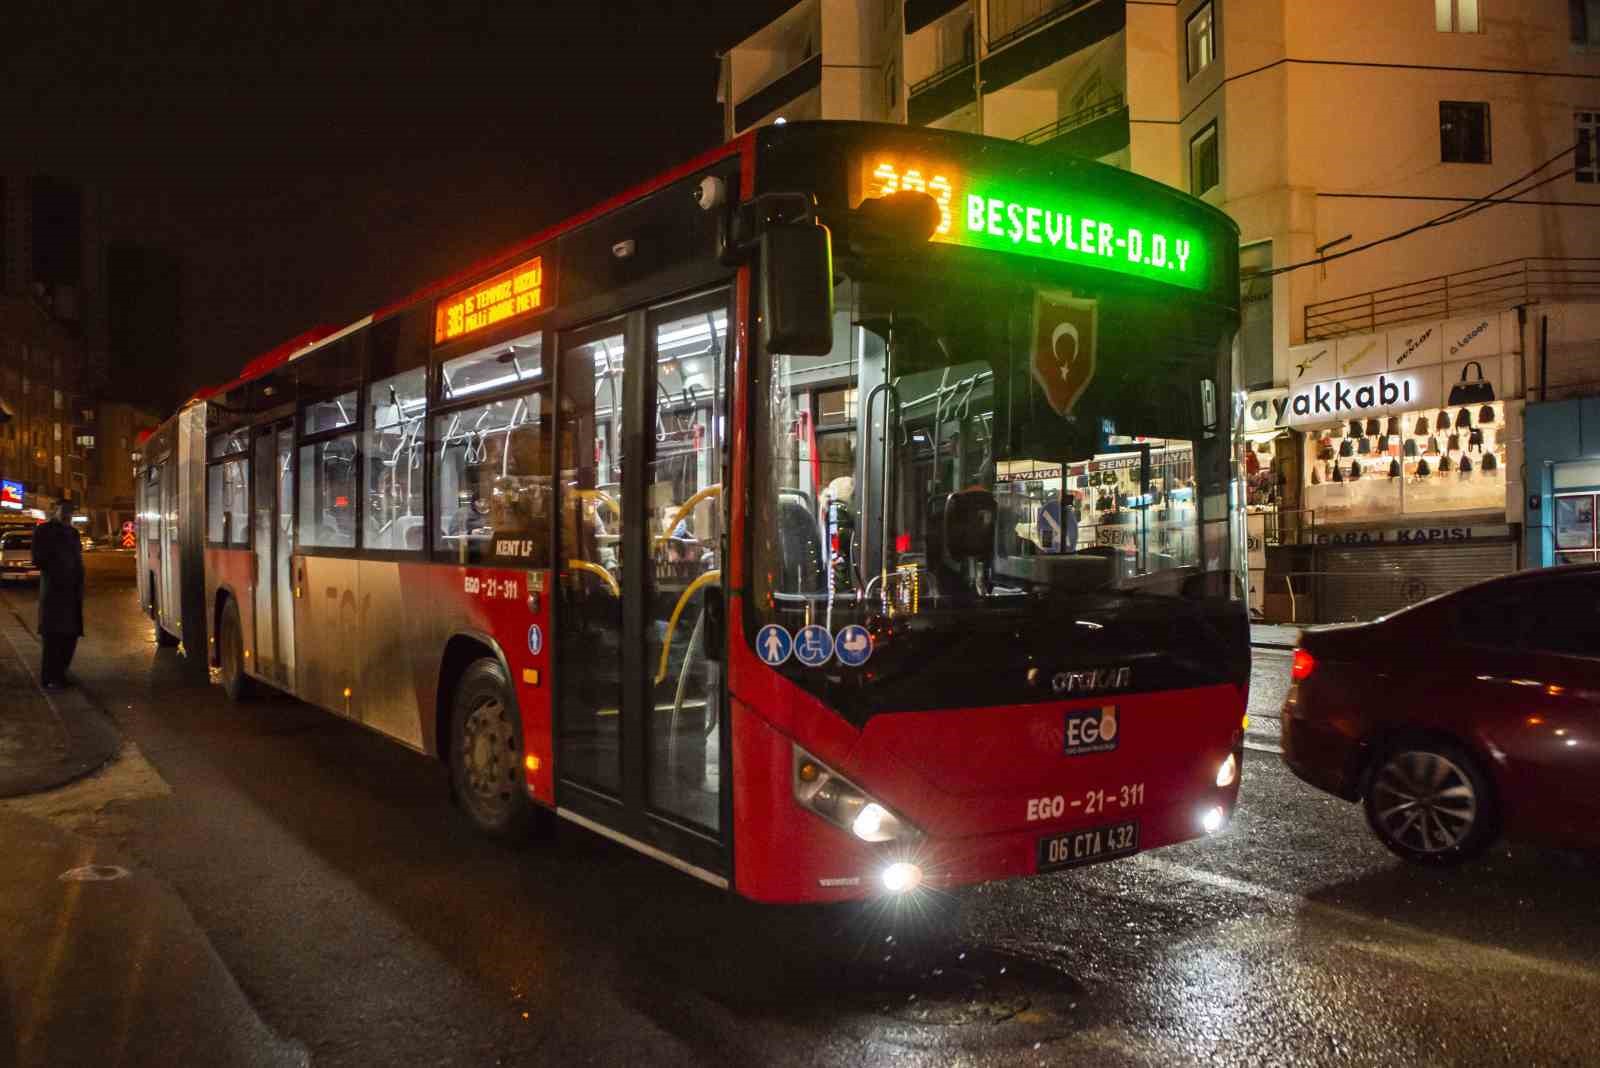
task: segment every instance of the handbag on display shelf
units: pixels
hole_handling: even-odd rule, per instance
[[[1428,454],[1438,454],[1440,451],[1436,437],[1430,436],[1424,448],[1424,452]]]
[[[1498,469],[1498,461],[1495,452],[1486,452],[1483,457],[1481,464],[1482,470],[1487,473],[1494,472]]]
[[[1482,427],[1475,427],[1471,429],[1468,440],[1468,446],[1471,448],[1481,452],[1484,444],[1484,437]]]
[[[1318,459],[1325,461],[1329,461],[1335,458],[1336,453],[1330,441],[1325,441],[1319,450],[1318,455]]]
[[[1413,433],[1417,436],[1422,436],[1430,433],[1429,421],[1425,415],[1419,415]]]
[[[1399,478],[1402,473],[1402,468],[1399,459],[1393,459],[1390,464],[1388,477],[1391,479]]]
[[[1447,452],[1441,459],[1437,469],[1442,474],[1449,473],[1453,468],[1452,460]]]
[[[1349,422],[1349,436],[1354,437],[1359,437],[1362,432],[1362,425],[1360,419],[1351,419]]]
[[[1463,366],[1460,379],[1456,384],[1452,385],[1447,403],[1453,406],[1462,405],[1486,404],[1495,400],[1492,384],[1485,379],[1481,363],[1474,359]],[[1475,370],[1475,379],[1469,382],[1467,377],[1469,370]]]
[[[1332,477],[1332,482],[1341,483],[1345,481],[1342,464],[1337,463],[1333,466]]]
[[[1404,455],[1409,458],[1415,458],[1419,451],[1415,440],[1408,438],[1405,442],[1402,450]]]
[[[1459,451],[1461,447],[1460,434],[1457,432],[1452,432],[1448,437],[1446,451]]]
[[[1495,421],[1495,411],[1491,405],[1485,404],[1480,409],[1478,415],[1478,423],[1481,425],[1492,425]]]
[[[1372,451],[1370,439],[1364,436],[1358,439],[1357,450],[1360,455],[1369,455]]]
[[[1425,478],[1430,476],[1431,470],[1425,457],[1418,462],[1416,473],[1419,478]]]
[[[1447,411],[1442,410],[1437,413],[1434,422],[1434,426],[1437,431],[1444,431],[1450,429],[1451,425],[1450,415]]]
[[[1359,462],[1353,460],[1351,467],[1350,476],[1351,480],[1355,480],[1361,477],[1363,470]]]
[[[1459,429],[1471,429],[1472,425],[1471,413],[1468,408],[1463,407],[1458,410],[1455,419],[1455,426]]]
[[[1369,417],[1366,421],[1364,431],[1367,436],[1377,436],[1380,432],[1380,421],[1375,417]]]
[[[1472,474],[1473,467],[1469,457],[1463,454],[1460,461],[1459,470],[1462,475]]]
[[[1338,451],[1338,455],[1343,458],[1348,458],[1354,455],[1354,442],[1349,437],[1342,439]]]
[[[1311,474],[1310,481],[1311,485],[1321,485],[1320,468],[1320,464],[1313,464],[1311,470]]]
[[[1386,434],[1390,436],[1397,436],[1401,434],[1399,416],[1392,415],[1387,419]]]

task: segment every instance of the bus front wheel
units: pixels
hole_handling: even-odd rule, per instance
[[[548,822],[548,815],[529,798],[523,780],[523,748],[521,730],[509,680],[497,659],[481,658],[467,667],[457,686],[452,709],[450,767],[452,788],[455,798],[477,830],[495,839],[514,840],[529,836]]]

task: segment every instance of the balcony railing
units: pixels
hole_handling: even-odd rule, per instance
[[[1075,9],[1085,6],[1095,0],[990,0],[988,7],[987,53],[993,53],[1012,41],[1026,35]]]
[[[1562,300],[1600,301],[1600,258],[1527,258],[1510,260],[1468,270],[1402,284],[1347,297],[1307,304],[1304,310],[1304,338],[1308,342],[1351,334],[1373,332],[1380,328],[1421,320],[1446,318],[1462,314],[1499,311],[1534,302]]]
[[[1103,100],[1030,131],[1015,139],[1024,144],[1041,145],[1052,141],[1072,131],[1104,117],[1120,111],[1125,105],[1123,94],[1117,93]]]
[[[971,71],[973,64],[973,48],[972,25],[969,20],[962,32],[952,34],[941,32],[935,40],[934,73],[910,85],[907,95],[914,96],[932,87],[957,76],[964,71]]]

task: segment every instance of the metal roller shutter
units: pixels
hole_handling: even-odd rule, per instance
[[[1319,622],[1367,621],[1436,595],[1516,569],[1514,540],[1465,545],[1394,545],[1321,549],[1317,570],[1321,573],[1317,601]]]

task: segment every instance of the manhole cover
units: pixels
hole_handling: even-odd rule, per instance
[[[125,878],[131,874],[128,869],[113,865],[85,865],[66,871],[58,877],[60,881],[92,882],[97,881],[111,881]]]

